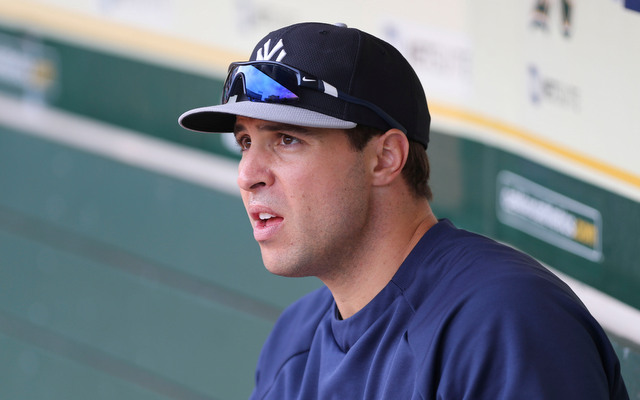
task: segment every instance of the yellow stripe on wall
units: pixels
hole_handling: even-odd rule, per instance
[[[479,127],[488,128],[499,134],[517,139],[522,142],[532,145],[549,153],[563,158],[581,166],[595,170],[638,188],[640,188],[640,176],[626,171],[567,148],[543,139],[534,134],[499,121],[485,117],[479,114],[462,110],[457,108],[430,103],[429,106],[431,112],[440,116],[464,122]]]
[[[10,1],[0,0],[0,19],[11,21],[22,26],[40,29],[49,33],[60,35],[70,40],[95,43],[118,48],[170,60],[182,64],[194,64],[204,67],[214,68],[225,72],[230,62],[246,58],[246,56],[190,41],[156,33],[132,26],[103,19],[86,14],[71,11],[57,7],[22,0],[16,1]]]

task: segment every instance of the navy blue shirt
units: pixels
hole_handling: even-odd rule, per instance
[[[388,285],[364,308],[348,319],[341,320],[328,288],[322,288],[298,300],[282,314],[263,348],[256,371],[256,385],[251,399],[435,399],[559,399],[628,399],[616,356],[604,332],[569,288],[546,269],[528,256],[482,236],[455,228],[448,220],[442,220],[428,231],[409,255]]]

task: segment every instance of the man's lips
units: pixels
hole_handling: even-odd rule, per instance
[[[251,213],[251,217],[253,224],[254,239],[259,242],[268,240],[272,238],[282,225],[284,218],[271,211],[262,210],[260,211],[255,211]]]

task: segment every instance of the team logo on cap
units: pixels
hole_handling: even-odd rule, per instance
[[[275,61],[279,62],[283,59],[286,54],[286,52],[283,47],[284,47],[282,39],[281,38],[271,50],[270,48],[271,38],[264,43],[263,48],[258,49],[256,57],[256,61],[271,61],[277,53],[277,58],[276,56]]]

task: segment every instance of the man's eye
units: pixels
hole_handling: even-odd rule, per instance
[[[241,150],[244,150],[242,151],[249,149],[251,145],[251,139],[247,136],[243,136],[239,138],[238,137],[237,142]]]
[[[299,139],[296,138],[288,135],[282,135],[281,139],[281,143],[285,145],[293,145],[291,144],[299,143]]]

